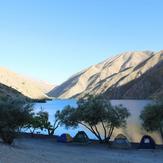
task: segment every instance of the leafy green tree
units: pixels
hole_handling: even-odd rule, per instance
[[[126,125],[126,121],[130,114],[122,105],[116,106],[112,106],[110,102],[106,99],[101,96],[88,96],[88,98],[86,99],[80,99],[77,103],[77,108],[74,108],[70,106],[66,106],[60,113],[59,111],[58,117],[62,125],[64,125],[67,127],[76,127],[79,125],[81,125],[85,127],[89,130],[98,138],[100,142],[109,141],[115,128],[125,127]],[[104,132],[104,139],[102,136],[99,130],[99,128],[100,124]]]
[[[55,130],[58,128],[60,123],[57,117],[57,113],[59,112],[56,112],[55,117],[54,124],[52,125],[49,120],[49,113],[45,111],[44,112],[42,108],[41,111],[37,113],[37,114],[34,118],[36,119],[38,126],[36,126],[42,130],[45,129],[48,131],[48,135],[52,136],[53,135],[54,135]]]
[[[1,100],[0,105],[0,134],[3,141],[8,144],[12,144],[12,143],[16,136],[21,130],[21,128],[23,128],[28,123],[31,118],[33,110],[33,108],[31,104],[27,104],[19,101],[14,101],[2,102]]]
[[[140,119],[142,120],[142,124],[145,129],[150,132],[156,131],[159,132],[163,140],[163,103],[159,103],[161,102],[150,105],[146,106],[142,112],[141,111]]]
[[[26,128],[30,130],[30,132],[32,135],[33,136],[36,130],[41,128],[41,125],[40,118],[34,114],[33,114],[28,123],[25,127]]]

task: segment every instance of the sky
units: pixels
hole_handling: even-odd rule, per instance
[[[125,51],[146,50],[158,51],[163,49],[163,0],[13,0],[0,0],[0,66],[5,67],[15,72],[52,83],[56,84],[60,84],[72,75],[92,65]]]

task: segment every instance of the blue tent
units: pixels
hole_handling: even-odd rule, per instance
[[[151,136],[146,135],[144,136],[143,137],[141,140],[139,147],[139,149],[155,149],[156,144],[155,143],[155,142]]]
[[[58,137],[57,141],[60,142],[64,143],[71,142],[73,141],[72,137],[68,134],[63,134],[59,137]]]

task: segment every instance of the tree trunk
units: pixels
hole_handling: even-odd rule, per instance
[[[90,131],[92,132],[90,133],[93,133],[100,142],[101,144],[103,141],[100,135],[97,134],[96,131],[95,132],[92,126],[89,126],[89,127],[83,123],[79,122],[78,121],[79,124],[85,127]]]
[[[101,120],[102,125],[104,132],[104,140],[106,144],[107,141],[107,132],[103,121]]]
[[[31,136],[33,139],[34,135],[35,129],[31,130]]]
[[[162,139],[163,142],[163,130],[161,125],[160,128],[160,132]]]
[[[101,143],[103,143],[103,141],[99,132],[97,126],[95,126],[95,129]]]
[[[96,126],[95,125],[95,130],[96,130],[95,132],[92,126],[91,127],[92,131],[91,132],[97,137],[101,144],[102,142],[103,144],[103,141],[100,135]]]
[[[54,135],[54,131],[56,130],[52,129],[54,130],[48,130],[48,134],[49,136],[53,136]]]
[[[112,135],[114,130],[114,126],[110,126],[110,128],[108,136],[108,140],[109,142]]]

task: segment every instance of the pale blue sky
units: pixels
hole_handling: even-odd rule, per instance
[[[59,84],[75,73],[91,65],[99,62],[111,56],[125,51],[138,50],[152,50],[157,51],[163,49],[163,0],[0,0],[0,66],[6,67],[14,71],[43,80]]]

